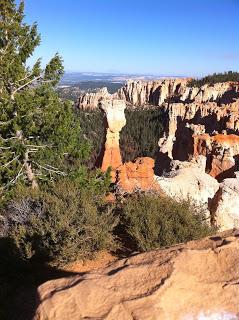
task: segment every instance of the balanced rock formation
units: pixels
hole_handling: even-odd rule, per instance
[[[122,160],[121,156],[119,143],[120,137],[120,133],[121,129],[125,126],[126,122],[124,111],[126,106],[124,100],[108,99],[103,99],[100,103],[101,107],[104,112],[106,116],[107,122],[107,127],[105,147],[103,159],[101,168],[105,172],[110,166],[112,170],[112,176],[113,182],[115,179],[115,172],[118,167],[122,164]]]
[[[135,319],[142,320],[150,320],[154,319],[173,320],[213,319],[222,320],[236,320],[239,316],[239,305],[238,301],[239,293],[239,232],[235,230],[226,234],[191,242],[166,249],[136,255],[115,262],[107,267],[71,277],[49,281],[38,288],[38,299],[39,303],[34,320],[77,320],[81,319],[116,320],[131,320]]]

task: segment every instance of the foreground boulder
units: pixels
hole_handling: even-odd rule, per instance
[[[235,173],[236,178],[230,178],[226,179],[220,184],[220,188],[215,196],[214,200],[215,206],[215,210],[211,212],[215,217],[215,221],[218,227],[222,230],[230,229],[239,226],[239,172]]]
[[[133,320],[144,320],[161,319],[165,320],[198,319],[226,319],[235,320],[239,317],[239,230],[234,230],[217,236],[176,246],[166,249],[140,254],[115,262],[108,267],[68,278],[64,278],[47,282],[38,288],[39,303],[34,320],[78,320],[82,319]]]

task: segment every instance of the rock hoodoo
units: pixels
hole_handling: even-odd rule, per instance
[[[210,173],[213,177],[217,177],[220,180],[231,176],[231,172],[235,170],[238,163],[239,145],[238,127],[239,119],[239,98],[235,102],[225,105],[220,106],[213,102],[209,102],[204,104],[190,103],[189,104],[175,103],[164,106],[164,110],[168,115],[168,123],[166,131],[164,135],[159,141],[160,152],[172,159],[177,159],[183,161],[188,161],[201,154],[207,157],[207,166],[206,171]]]
[[[162,319],[167,320],[220,319],[237,320],[239,315],[239,306],[238,302],[239,292],[239,238],[239,232],[235,231],[226,233],[213,237],[191,242],[166,249],[135,255],[125,259],[117,261],[105,268],[67,278],[49,281],[38,288],[38,299],[39,303],[34,320],[43,320],[48,319],[55,320],[102,319],[113,320],[118,319],[131,320],[135,319],[142,320]]]
[[[114,95],[101,100],[101,107],[105,113],[108,125],[106,136],[105,151],[101,168],[105,171],[108,167],[112,167],[112,181],[115,182],[120,192],[132,193],[137,190],[146,191],[152,190],[179,199],[186,199],[190,198],[197,203],[204,206],[209,218],[222,230],[234,227],[239,227],[239,210],[238,201],[239,195],[237,171],[239,171],[239,101],[237,97],[239,93],[239,85],[234,83],[221,83],[211,86],[205,85],[200,88],[188,88],[186,79],[169,79],[157,81],[130,81]],[[134,161],[122,164],[119,143],[119,134],[126,121],[124,113],[126,102],[134,106],[141,106],[150,103],[161,106],[167,116],[168,122],[163,136],[159,141],[159,152],[156,160],[149,158],[139,158]],[[164,102],[170,97],[170,103]]]
[[[126,122],[124,111],[126,106],[125,101],[121,100],[111,99],[103,99],[100,103],[101,107],[104,112],[106,116],[107,122],[107,126],[105,147],[103,159],[101,168],[105,172],[110,166],[112,170],[112,176],[113,182],[115,179],[115,172],[118,167],[122,164],[122,160],[121,156],[119,143],[120,137],[120,133],[121,129],[125,126]]]

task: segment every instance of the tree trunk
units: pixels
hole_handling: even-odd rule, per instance
[[[26,152],[25,155],[24,161],[24,165],[26,172],[27,177],[29,182],[31,183],[32,189],[38,189],[39,186],[38,185],[34,172],[32,170],[31,165],[29,161],[28,152]]]

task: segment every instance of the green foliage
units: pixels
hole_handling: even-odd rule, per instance
[[[117,223],[117,218],[114,217],[111,207],[105,203],[103,197],[89,190],[80,189],[76,183],[67,179],[62,179],[47,191],[34,191],[24,188],[14,200],[10,201],[6,208],[5,216],[8,222],[7,236],[12,239],[22,258],[26,260],[31,259],[43,261],[48,261],[52,265],[62,265],[68,262],[79,259],[92,258],[97,251],[107,249],[112,250],[117,246],[112,232]]]
[[[31,26],[24,23],[24,5],[23,0],[17,8],[14,1],[6,0],[0,0],[0,121],[0,196],[7,193],[19,182],[37,187],[40,181],[54,179],[58,175],[64,176],[71,170],[75,168],[89,155],[89,145],[85,142],[80,130],[80,119],[76,116],[70,103],[61,101],[55,91],[55,87],[63,74],[62,58],[57,54],[53,57],[44,69],[41,68],[40,60],[36,61],[32,68],[26,66],[27,60],[33,54],[34,50],[40,43],[40,37],[38,33],[36,23]]]
[[[87,161],[86,163],[89,168],[93,168],[97,163],[100,157],[103,145],[104,145],[104,141],[106,132],[104,128],[104,116],[102,111],[98,109],[96,110],[79,110],[78,109],[77,114],[80,120],[82,132],[84,132],[84,135],[89,144],[92,146],[90,156]]]
[[[203,79],[193,79],[190,81],[189,81],[187,85],[190,87],[200,87],[204,85],[205,84],[213,85],[213,84],[221,82],[233,81],[238,82],[239,80],[239,72],[227,71],[229,72],[219,73],[215,73],[202,78]]]
[[[148,195],[136,195],[127,199],[122,208],[123,212],[123,224],[131,238],[133,239],[138,250],[142,251],[146,251],[162,247],[173,245],[177,243],[185,242],[193,239],[197,239],[209,235],[213,230],[208,224],[202,211],[189,201],[183,201],[178,202],[170,198],[153,195]]]
[[[120,144],[122,155],[123,161],[131,161],[137,157],[146,156],[154,158],[158,149],[158,142],[160,137],[162,136],[165,124],[165,117],[162,111],[158,108],[152,108],[148,109],[125,110],[127,125],[123,128],[121,133]]]

